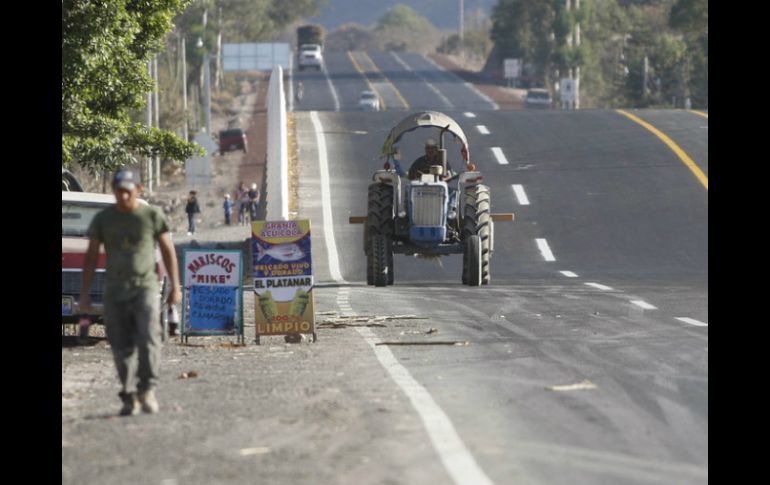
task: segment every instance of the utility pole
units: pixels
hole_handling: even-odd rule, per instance
[[[189,141],[188,126],[188,108],[187,101],[187,81],[186,58],[186,37],[182,35],[181,44],[182,70],[183,110],[184,123],[183,124],[183,135],[185,141]]]
[[[464,52],[464,0],[459,0],[459,42],[460,52],[462,56]]]
[[[155,86],[154,87],[154,123],[155,127],[160,128],[159,121],[159,78],[157,54],[153,60],[153,70]],[[155,182],[159,188],[160,186],[161,175],[160,158],[160,154],[155,154]]]
[[[145,179],[147,183],[147,189],[150,194],[153,190],[153,184],[152,177],[153,173],[152,168],[152,156],[147,156],[146,159],[147,166],[146,167]],[[152,112],[153,98],[153,92],[151,90],[147,92],[147,107],[146,111],[147,119],[147,126],[149,130],[152,126],[153,120]],[[148,68],[148,73],[151,79],[153,78],[153,64],[152,60],[148,60],[147,66]]]
[[[574,109],[580,109],[580,67],[578,64],[575,68],[575,94]],[[576,21],[575,30],[575,47],[579,48],[581,44],[580,27],[580,23]],[[575,0],[575,9],[578,10],[580,9],[580,0]]]

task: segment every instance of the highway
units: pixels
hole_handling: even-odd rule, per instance
[[[348,314],[384,315],[413,314],[427,319],[357,330],[383,367],[378,377],[405,395],[392,423],[420,421],[420,431],[403,443],[405,449],[416,448],[436,473],[430,477],[437,483],[706,483],[708,479],[708,190],[675,152],[648,129],[615,110],[545,111],[503,111],[451,74],[416,54],[368,53],[326,53],[326,71],[293,73],[305,85],[305,98],[293,108],[298,146],[300,217],[313,220],[317,308]],[[361,225],[349,225],[349,215],[366,215],[367,186],[382,163],[377,157],[387,131],[410,111],[437,109],[457,119],[468,137],[471,157],[492,190],[492,212],[515,212],[513,223],[496,223],[491,285],[472,289],[460,283],[461,256],[442,258],[442,265],[402,255],[395,255],[395,286],[380,289],[366,285]],[[708,115],[679,110],[625,110],[669,136],[708,177]],[[356,110],[357,93],[373,86],[385,101],[386,110],[367,114]],[[425,134],[418,131],[401,145],[406,166],[420,154]],[[406,468],[421,466],[397,454],[382,459]],[[450,146],[449,162],[459,169],[459,153]]]

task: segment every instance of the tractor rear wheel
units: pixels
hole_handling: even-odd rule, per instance
[[[392,244],[390,238],[380,234],[376,234],[370,240],[371,242],[370,253],[368,258],[371,262],[373,281],[374,286],[380,287],[389,285],[390,264],[392,264]]]
[[[394,231],[393,202],[393,186],[377,183],[371,184],[368,188],[368,197],[367,218],[365,223],[363,241],[364,251],[367,256],[367,284],[371,285],[374,284],[373,264],[371,261],[371,239],[377,235],[384,235],[391,241]],[[392,252],[388,261],[388,266],[392,267]],[[392,284],[392,275],[390,275],[388,284]]]
[[[473,235],[466,239],[465,243],[464,264],[464,272],[467,276],[467,280],[466,284],[470,286],[480,286],[482,283],[482,265],[481,242],[479,236]]]
[[[492,225],[489,187],[482,185],[476,185],[464,189],[464,205],[461,237],[463,241],[467,241],[471,236],[478,236],[480,244],[481,260],[481,284],[489,284],[491,276],[490,272]],[[468,265],[464,256],[463,273],[462,284],[470,284],[466,269]]]

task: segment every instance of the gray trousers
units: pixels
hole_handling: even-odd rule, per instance
[[[161,335],[162,331],[159,319],[160,304],[159,290],[155,289],[142,290],[134,297],[124,301],[116,301],[107,294],[104,303],[104,319],[107,337],[111,347],[118,374],[122,387],[121,396],[136,392],[142,392],[155,388],[158,382],[161,351]]]

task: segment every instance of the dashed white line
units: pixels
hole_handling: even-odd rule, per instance
[[[325,76],[334,101],[335,109],[336,112],[340,111],[340,105],[338,96],[333,84],[331,80],[325,65],[322,65],[322,70]]]
[[[614,289],[608,286],[593,282],[586,282],[585,285],[593,287],[602,290],[607,291],[612,290]]]
[[[419,72],[415,71],[394,52],[391,52],[391,54],[397,62],[398,62],[407,70],[412,72],[430,89],[437,95],[448,108],[452,109],[454,106],[452,102],[431,83],[426,80]]]
[[[579,276],[575,273],[571,271],[560,271],[560,273],[567,277],[569,277],[574,278]]]
[[[476,125],[476,127],[480,134],[488,135],[491,133],[485,125]]]
[[[644,301],[640,300],[630,300],[631,303],[644,309],[655,310],[658,308]]]
[[[515,194],[520,205],[528,205],[530,204],[527,196],[524,190],[522,185],[518,184],[513,184],[512,187]]]
[[[503,153],[500,147],[491,147],[491,149],[498,163],[503,164],[509,164],[508,160],[507,159]]]
[[[703,326],[708,327],[708,324],[692,318],[686,317],[676,317],[676,319],[685,323],[686,323],[697,326]]]
[[[543,257],[547,261],[555,261],[555,258],[546,240],[547,239],[537,238],[536,243]]]
[[[474,113],[470,112],[464,112],[463,115],[469,118],[476,118],[476,115]]]

